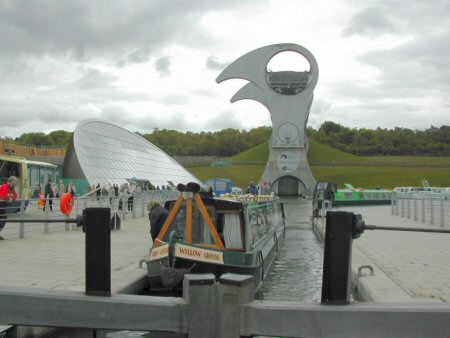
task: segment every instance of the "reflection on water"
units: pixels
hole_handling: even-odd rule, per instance
[[[284,203],[286,216],[286,238],[284,243],[279,250],[277,259],[274,264],[265,281],[262,290],[262,299],[267,300],[299,301],[312,302],[320,302],[321,296],[322,273],[323,263],[323,246],[317,240],[312,230],[311,225],[310,217],[312,213],[310,200],[296,199],[284,199]]]

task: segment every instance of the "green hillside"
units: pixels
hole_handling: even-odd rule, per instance
[[[362,159],[358,156],[321,144],[310,140],[310,146],[308,154],[308,159],[311,164],[319,162],[320,163],[326,162],[337,163],[347,163],[362,162]]]
[[[269,144],[267,143],[262,143],[262,144],[242,152],[238,154],[231,157],[230,159],[234,161],[245,161],[266,162],[269,156]]]
[[[398,186],[419,186],[422,179],[427,179],[432,186],[450,186],[450,157],[442,157],[383,156],[371,157],[363,157],[350,154],[310,140],[310,148],[308,156],[313,174],[317,181],[332,181],[342,185],[346,183],[351,183],[355,186],[369,188],[392,188]],[[268,143],[264,143],[245,151],[230,158],[235,163],[228,167],[212,167],[208,166],[194,167],[188,167],[189,171],[202,180],[209,178],[231,178],[234,186],[245,188],[250,181],[258,182],[263,174],[269,154]]]
[[[426,157],[404,156],[380,156],[366,157],[354,155],[310,140],[310,146],[308,154],[308,158],[311,165],[315,165],[326,164],[331,165],[342,164],[357,165],[408,166],[450,166],[450,157]],[[240,153],[230,158],[237,163],[254,162],[266,163],[269,156],[269,147],[267,143],[264,143]]]
[[[310,162],[337,162],[341,163],[348,162],[356,162],[361,161],[359,157],[334,148],[324,145],[318,143],[310,140],[310,148],[308,153],[308,157]],[[240,162],[248,162],[252,161],[257,162],[267,162],[269,155],[269,147],[268,143],[263,143],[253,148],[249,149],[234,156],[229,159]]]

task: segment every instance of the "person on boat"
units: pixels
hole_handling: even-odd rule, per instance
[[[147,209],[149,210],[150,230],[152,241],[154,242],[162,228],[170,212],[162,206],[158,201],[154,200],[148,203]]]
[[[269,195],[271,192],[270,184],[268,180],[267,179],[263,179],[261,183],[261,193],[264,195]]]
[[[17,192],[16,192],[15,188],[17,184],[17,179],[14,175],[8,178],[7,182],[3,184],[0,188],[0,233],[5,226],[7,216],[6,216],[8,204],[10,202],[17,200],[18,196]],[[0,241],[5,239],[0,235]]]
[[[215,196],[214,195],[214,191],[212,187],[210,186],[209,185],[208,192],[211,197]]]
[[[250,182],[250,183],[247,189],[247,194],[258,195],[258,190],[254,182]]]

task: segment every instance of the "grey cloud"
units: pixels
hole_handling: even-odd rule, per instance
[[[449,113],[445,106],[449,101],[448,94],[450,90],[450,47],[450,29],[446,31],[439,30],[428,34],[412,34],[407,41],[393,48],[373,50],[358,57],[357,61],[376,68],[379,72],[375,82],[369,84],[363,79],[351,83],[337,82],[328,84],[329,90],[333,97],[340,101],[351,101],[360,103],[360,109],[366,112],[374,111],[381,106],[383,112],[393,111],[394,120],[387,119],[383,122],[392,125],[393,121],[398,121],[398,124],[405,123],[412,123],[412,115],[407,115],[417,108],[417,121],[422,121],[421,116],[429,116],[430,112],[424,102],[433,107],[433,115],[436,119],[448,124],[444,119],[438,118],[445,110]],[[369,123],[373,117],[377,121],[379,117],[369,115],[365,120]],[[416,108],[406,102],[415,102]],[[405,119],[396,119],[405,113]],[[390,103],[383,107],[386,101]],[[410,127],[417,127],[417,125],[410,125]],[[416,15],[420,21],[420,15]],[[414,7],[415,3],[410,4]]]
[[[431,37],[420,37],[389,50],[378,50],[367,53],[359,58],[359,61],[366,63],[379,69],[381,73],[379,87],[384,90],[387,94],[394,95],[402,91],[404,96],[415,96],[421,93],[423,94],[430,91],[446,91],[450,90],[450,56],[450,33],[436,35]]]
[[[230,63],[224,62],[219,62],[219,60],[214,56],[209,56],[206,61],[206,65],[208,69],[221,71]]]
[[[448,125],[448,106],[436,104],[431,107],[424,103],[420,104],[420,96],[415,100],[407,100],[401,97],[394,98],[386,97],[367,99],[361,99],[355,98],[348,101],[348,97],[343,97],[339,100],[336,100],[338,104],[332,106],[326,113],[321,115],[315,114],[310,114],[309,124],[316,128],[320,126],[324,121],[329,120],[349,127],[366,128],[374,129],[378,127],[391,129],[395,127],[402,127],[422,130],[429,127],[433,123],[438,126],[443,125]],[[432,122],[430,122],[430,116],[432,112],[433,118]]]
[[[81,120],[93,116],[92,106],[79,104],[73,105],[54,101],[54,98],[42,97],[36,97],[31,100],[27,97],[20,99],[12,99],[8,100],[0,107],[1,125],[1,134],[4,134],[16,137],[25,132],[32,132],[43,131],[49,129],[57,129],[72,130],[68,127]]]
[[[20,126],[27,122],[27,121],[34,120],[33,117],[37,113],[31,107],[27,109],[22,109],[19,107],[0,107],[0,114],[2,122],[1,124],[3,129]]]
[[[328,101],[325,99],[318,97],[320,98],[314,98],[311,108],[309,118],[314,115],[323,115],[327,113],[332,107],[332,103]]]
[[[141,50],[136,50],[138,51],[135,51],[128,56],[128,61],[131,63],[144,63],[148,61],[149,59],[149,58],[148,54]]]
[[[211,11],[239,7],[256,0],[234,0],[225,2],[212,0],[194,1],[135,0],[97,1],[83,0],[75,1],[42,0],[38,2],[5,0],[0,2],[0,53],[2,57],[22,55],[42,56],[49,54],[68,56],[83,60],[98,57],[116,55],[122,60],[124,55],[131,57],[130,62],[142,61],[149,52],[175,42],[182,45],[201,45],[210,44],[214,41],[200,25],[201,17]],[[130,55],[130,50],[141,50],[145,53],[141,55]]]
[[[182,113],[174,113],[168,118],[163,121],[160,122],[162,122],[161,126],[168,129],[185,130],[191,130],[192,128],[192,123],[187,120],[186,118],[186,114]]]
[[[220,114],[207,121],[203,127],[207,130],[220,130],[228,128],[241,129],[248,129],[249,127],[239,120],[236,116],[234,110],[227,110],[220,112]]]
[[[147,63],[150,59],[150,55],[149,51],[137,50],[127,55],[125,59],[118,61],[116,65],[118,68],[122,68],[128,65],[133,64]]]
[[[171,72],[170,70],[171,64],[171,58],[167,56],[165,57],[161,57],[156,60],[154,64],[156,72],[157,71],[158,72],[160,77],[162,77],[169,76]]]
[[[140,130],[152,130],[156,128],[163,129],[171,129],[182,130],[186,131],[195,129],[194,125],[186,119],[185,114],[177,112],[169,115],[167,114],[149,114],[149,116],[144,119],[140,119],[134,122],[136,127]]]
[[[45,130],[50,128],[59,129],[67,129],[66,125],[86,118],[99,116],[102,107],[120,102],[143,102],[153,100],[148,93],[125,91],[114,85],[116,77],[110,74],[91,68],[84,70],[77,81],[68,82],[66,78],[75,77],[78,70],[70,69],[64,78],[53,78],[55,74],[47,73],[50,67],[41,67],[37,69],[33,67],[33,62],[20,64],[24,66],[22,70],[14,76],[0,71],[0,81],[9,85],[0,87],[0,95],[1,99],[0,110],[0,124],[3,133],[16,136],[20,134],[26,125],[30,131],[39,131],[40,126]],[[54,69],[57,74],[62,69],[60,64]]]
[[[322,123],[327,120],[330,120],[330,115],[333,106],[331,102],[323,98],[319,95],[315,95],[311,108],[307,123],[307,127],[319,128]]]
[[[76,81],[75,84],[79,89],[86,90],[96,89],[100,88],[111,87],[112,83],[116,81],[119,78],[116,76],[111,74],[105,73],[93,68],[89,68],[83,77]]]
[[[398,28],[395,22],[390,19],[380,8],[372,7],[365,9],[355,15],[350,22],[348,26],[344,29],[343,34],[345,36],[356,34],[360,34],[377,35],[383,33],[394,33],[398,31]]]
[[[170,94],[163,98],[160,102],[165,105],[184,105],[188,103],[189,102],[189,98],[183,95],[175,94]]]
[[[218,97],[218,96],[217,92],[214,92],[210,90],[202,89],[197,89],[192,91],[193,94],[210,98],[213,97]]]
[[[349,0],[347,1],[358,7],[364,5],[350,20],[347,26],[343,31],[343,36],[348,36],[354,34],[374,36],[387,33],[400,34],[407,36],[416,35],[428,35],[449,30],[450,22],[450,2],[447,0],[439,0],[435,1],[421,0],[409,1],[411,0],[393,0],[387,1],[371,0],[362,2],[357,0]]]
[[[103,120],[112,122],[113,124],[120,125],[128,125],[132,124],[133,120],[129,117],[131,116],[123,107],[112,104],[109,104],[104,107],[103,108],[100,117]]]
[[[398,63],[412,60],[420,64],[425,66],[429,65],[433,66],[438,70],[442,70],[442,68],[450,68],[450,32],[446,32],[444,33],[439,33],[432,36],[421,36],[417,37],[411,41],[400,45],[390,50],[379,50],[368,53],[360,57],[360,61],[366,62],[375,66],[380,67],[382,64],[389,65],[392,61]]]
[[[333,82],[329,84],[329,90],[333,96],[340,100],[353,99],[363,100],[367,102],[373,100],[378,100],[384,97],[388,97],[392,94],[392,88],[387,86],[381,79],[379,84],[372,84],[370,85],[363,83],[362,78],[360,82],[356,81],[356,82],[341,81]]]

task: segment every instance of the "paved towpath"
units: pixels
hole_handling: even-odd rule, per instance
[[[401,232],[401,231],[366,230],[359,238],[353,241],[353,255],[352,266],[354,283],[365,300],[381,302],[429,301],[450,302],[450,234]],[[0,242],[0,284],[63,290],[84,291],[85,276],[84,271],[84,250],[85,235],[78,227],[65,232],[63,225],[50,224],[50,234],[43,234],[43,224],[26,224],[25,238],[18,238],[18,223],[9,223],[1,234],[7,239]],[[111,253],[112,291],[117,292],[131,283],[144,277],[146,271],[138,267],[139,261],[147,256],[151,241],[147,217],[126,220],[120,231],[112,231],[111,236]],[[349,207],[340,209],[362,214],[366,224],[405,227],[441,228],[392,215],[390,206],[372,206],[370,207]],[[362,270],[362,276],[358,278],[357,273],[359,267],[366,264],[371,265],[374,269],[374,276],[370,275],[368,269]]]
[[[381,302],[450,302],[450,234],[417,232],[374,230],[367,230],[357,239],[353,240],[352,267],[354,283],[365,300]],[[357,214],[361,214],[366,224],[382,226],[409,227],[416,227],[432,229],[443,229],[439,226],[433,226],[416,221],[391,215],[391,206],[366,206],[364,207],[343,207],[337,210],[349,211]],[[370,275],[369,269],[362,269],[362,275],[359,279],[357,273],[359,266],[368,264],[374,268],[374,275]]]
[[[43,224],[25,224],[25,238],[19,238],[18,233],[19,223],[7,223],[6,227],[2,234],[5,238],[0,244],[0,284],[61,290],[85,291],[85,235],[80,229],[73,226],[73,230],[66,231],[63,224],[51,223],[49,227],[50,234],[43,234]],[[129,219],[123,224],[121,230],[111,232],[111,271],[112,293],[117,292],[146,275],[146,269],[139,269],[139,261],[147,256],[151,241],[149,230],[149,220],[145,217]]]

